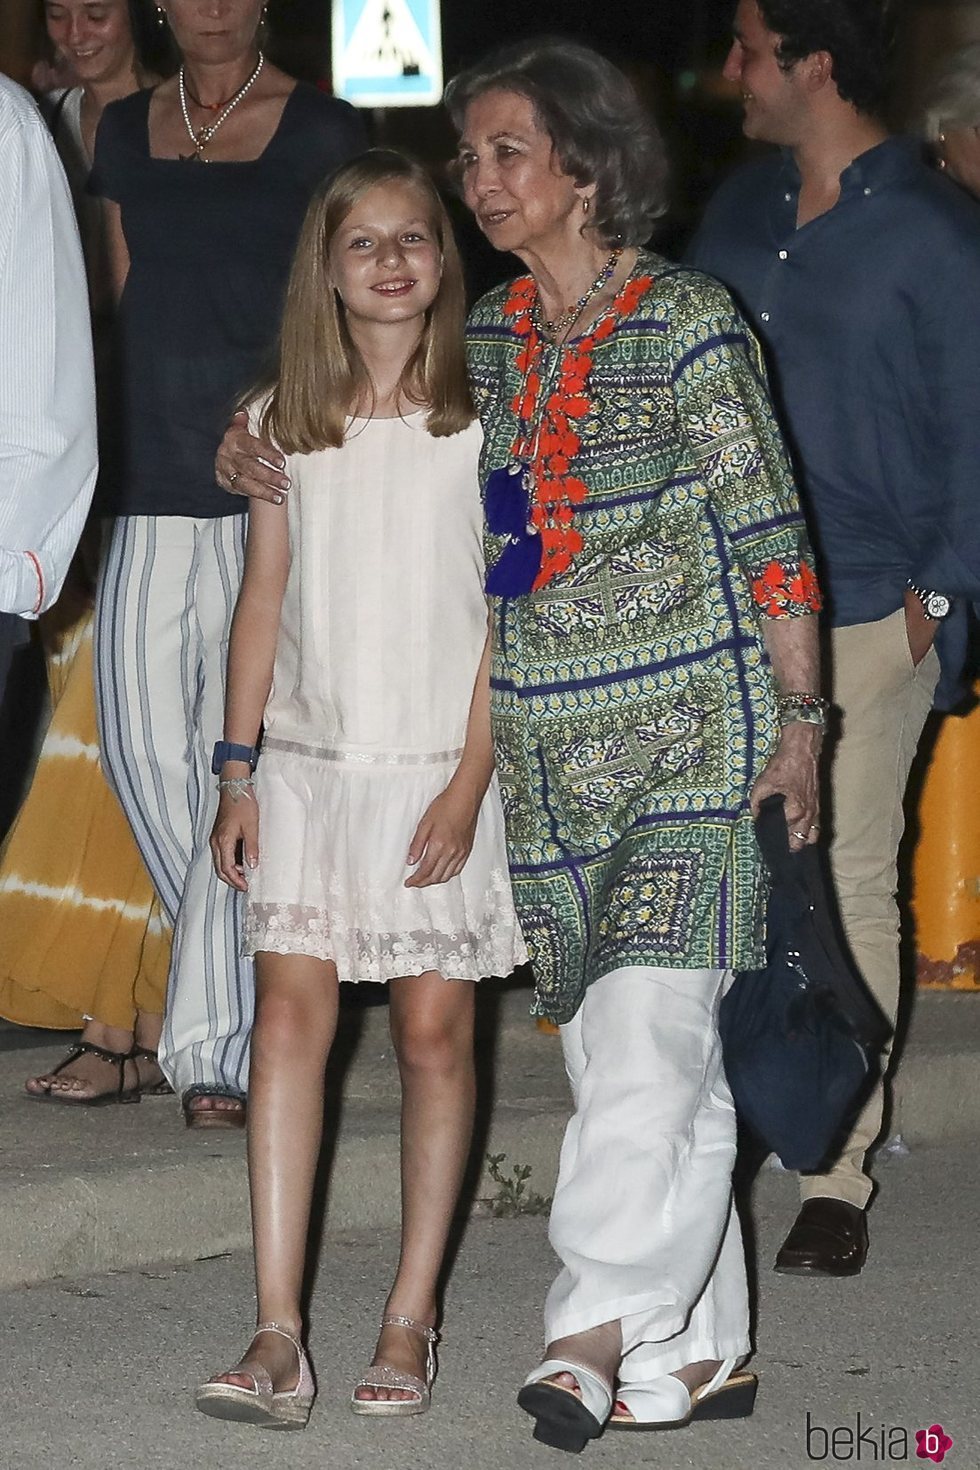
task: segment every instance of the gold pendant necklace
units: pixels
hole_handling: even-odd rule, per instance
[[[533,324],[540,335],[548,337],[553,341],[574,325],[585,309],[612,277],[623,253],[623,247],[616,246],[613,250],[592,284],[580,299],[553,320],[547,321],[542,319],[540,311],[540,297],[536,295],[531,311]]]

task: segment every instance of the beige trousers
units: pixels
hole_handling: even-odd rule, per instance
[[[903,802],[912,762],[932,703],[939,674],[939,661],[934,649],[915,667],[908,646],[903,609],[880,621],[831,630],[833,700],[843,714],[842,734],[832,755],[831,780],[833,834],[830,855],[844,929],[859,968],[886,1015],[895,1021],[899,999],[899,912],[897,902],[897,855],[904,828]],[[862,1111],[840,1157],[829,1172],[801,1178],[801,1198],[830,1197],[864,1208],[873,1186],[865,1170],[865,1156],[881,1132],[885,1093],[880,1082]]]

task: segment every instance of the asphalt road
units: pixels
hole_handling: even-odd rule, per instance
[[[328,1240],[314,1298],[312,1344],[321,1390],[309,1428],[302,1434],[276,1434],[204,1419],[192,1409],[192,1387],[242,1351],[253,1319],[249,1261],[240,1255],[25,1288],[0,1295],[0,1356],[6,1388],[0,1419],[0,1465],[6,1470],[69,1465],[83,1470],[241,1470],[282,1465],[297,1470],[403,1470],[499,1470],[500,1466],[556,1467],[575,1462],[531,1442],[528,1421],[514,1406],[514,1392],[539,1351],[539,1306],[554,1268],[541,1216],[474,1220],[468,1226],[447,1295],[441,1369],[428,1416],[379,1424],[353,1417],[346,1405],[352,1382],[365,1363],[398,1245],[393,1233],[352,1234]],[[955,1441],[944,1462],[952,1470],[980,1466],[980,1416],[976,1405],[978,1296],[975,1223],[980,1171],[975,1154],[947,1145],[881,1167],[882,1193],[872,1218],[872,1260],[859,1280],[814,1282],[773,1276],[768,1263],[794,1211],[793,1181],[765,1172],[755,1190],[760,1395],[754,1419],[735,1426],[705,1424],[667,1435],[608,1435],[585,1452],[591,1462],[617,1470],[648,1465],[680,1470],[802,1470],[812,1464],[902,1463],[930,1465],[916,1456],[915,1431],[938,1422]]]

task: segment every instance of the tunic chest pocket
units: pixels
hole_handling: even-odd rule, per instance
[[[626,643],[649,642],[678,631],[694,620],[700,603],[701,581],[692,549],[685,539],[648,539],[622,549],[603,552],[601,546],[602,520],[597,518],[596,555],[581,558],[570,574],[533,598],[534,631],[540,638],[560,640],[567,649],[569,640],[586,644],[596,652]]]

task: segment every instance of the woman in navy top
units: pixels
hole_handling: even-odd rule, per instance
[[[213,460],[225,423],[239,396],[257,379],[274,344],[292,253],[309,200],[319,180],[364,147],[363,127],[352,107],[295,81],[266,61],[258,45],[261,0],[228,0],[219,13],[188,0],[165,0],[162,7],[183,61],[176,78],[107,107],[99,128],[90,189],[103,197],[119,310],[124,469],[111,510],[117,515],[99,589],[96,630],[101,753],[175,933],[160,1063],[182,1100],[189,1127],[242,1125],[253,995],[250,965],[241,959],[237,896],[214,878],[207,841],[217,800],[210,769],[212,744],[222,729],[224,658],[242,567],[245,520],[237,503],[214,485]]]

